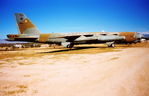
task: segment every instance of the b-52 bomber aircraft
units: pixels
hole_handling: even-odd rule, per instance
[[[94,44],[105,43],[109,46],[107,47],[114,47],[115,45],[115,43],[131,43],[138,42],[138,41],[141,37],[141,35],[136,32],[87,32],[69,33],[51,33],[43,34],[39,32],[39,31],[33,23],[22,13],[15,13],[16,21],[17,21],[17,25],[19,33],[19,34],[7,34],[8,40],[19,41],[28,41],[44,43],[55,44],[59,44],[63,46],[68,48],[72,48],[75,44]]]

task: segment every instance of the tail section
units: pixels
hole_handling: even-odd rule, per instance
[[[24,34],[37,35],[41,33],[39,31],[34,24],[32,24],[32,22],[22,13],[15,13],[15,15],[17,23],[18,29],[20,34]]]

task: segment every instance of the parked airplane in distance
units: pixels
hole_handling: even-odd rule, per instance
[[[107,47],[114,47],[115,45],[115,43],[131,43],[138,42],[138,41],[141,37],[141,35],[139,33],[135,32],[86,32],[68,33],[50,33],[44,34],[40,33],[36,27],[32,23],[23,13],[15,13],[16,21],[17,21],[17,25],[19,30],[19,34],[11,34],[7,35],[8,39],[10,40],[27,41],[31,41],[44,43],[55,44],[59,44],[63,46],[68,48],[72,48],[75,44],[94,44],[105,43],[109,46]]]

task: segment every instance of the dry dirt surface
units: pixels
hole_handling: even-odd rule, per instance
[[[71,50],[59,48],[55,49],[49,48],[36,48],[14,51],[1,51],[0,54],[0,96],[149,96],[149,47],[133,47],[127,48],[129,47],[109,48],[102,47],[100,48],[91,46],[87,47],[82,46],[82,47],[75,48]]]

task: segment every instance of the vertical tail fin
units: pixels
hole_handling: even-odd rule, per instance
[[[15,13],[15,17],[16,17],[17,24],[19,31],[20,34],[27,34],[36,35],[41,33],[39,31],[34,24],[32,24],[32,22],[22,13]]]

